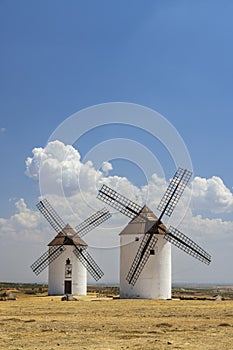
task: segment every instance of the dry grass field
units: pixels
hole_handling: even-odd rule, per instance
[[[229,350],[233,349],[233,300],[220,301],[200,300],[176,300],[164,301],[142,300],[123,300],[104,297],[97,297],[94,293],[84,297],[77,297],[78,301],[63,301],[58,297],[19,295],[15,301],[0,301],[0,349],[17,350],[42,350],[113,349],[156,349],[160,350],[167,349],[195,349],[202,350],[224,349]]]

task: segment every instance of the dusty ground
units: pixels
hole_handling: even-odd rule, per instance
[[[91,296],[81,298],[77,301],[62,302],[59,297],[44,297],[32,296],[20,297],[15,301],[0,301],[0,349],[18,350],[22,349],[29,350],[44,350],[111,349],[151,349],[156,350],[171,349],[197,349],[201,350],[224,349],[229,350],[233,349],[233,301],[183,301],[179,300],[165,301],[139,300],[122,300],[106,298],[95,298]]]

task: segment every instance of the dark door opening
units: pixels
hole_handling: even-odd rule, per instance
[[[65,281],[65,287],[64,285],[65,289],[64,294],[72,294],[72,281]]]

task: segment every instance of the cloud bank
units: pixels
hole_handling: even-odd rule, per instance
[[[48,195],[62,195],[66,197],[71,197],[77,195],[82,192],[89,196],[96,195],[97,190],[104,183],[114,188],[120,192],[141,204],[146,201],[149,205],[156,206],[166,188],[167,184],[165,180],[159,177],[155,174],[148,180],[148,184],[140,188],[133,185],[126,177],[112,176],[108,176],[109,171],[113,170],[111,163],[107,162],[103,163],[101,170],[95,169],[91,161],[82,164],[80,153],[70,145],[65,145],[59,141],[52,141],[44,148],[35,148],[32,152],[32,157],[28,157],[26,161],[26,175],[36,180],[41,180],[43,187],[43,191]],[[207,210],[211,213],[216,214],[227,212],[233,212],[233,194],[224,184],[221,178],[214,176],[208,179],[195,176],[192,182],[191,203],[191,207],[197,211]]]
[[[196,176],[193,181],[192,204],[195,209],[204,210],[208,209],[211,213],[218,213],[233,212],[233,195],[231,191],[225,186],[221,178],[217,177],[218,176],[214,176],[209,179],[201,178]]]

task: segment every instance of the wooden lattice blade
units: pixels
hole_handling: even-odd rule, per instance
[[[54,229],[57,233],[61,232],[64,228],[66,225],[65,223],[55,210],[53,208],[47,200],[48,199],[43,199],[36,205],[39,210],[50,224]]]
[[[146,233],[143,237],[142,241],[137,252],[129,271],[127,276],[126,279],[129,283],[130,284],[134,286],[137,280],[145,265],[149,258],[151,249],[153,249],[158,239],[155,234]]]
[[[104,275],[103,271],[101,269],[94,260],[91,256],[86,249],[78,246],[75,246],[74,253],[84,266],[94,279],[97,281]]]
[[[210,264],[211,260],[211,256],[203,249],[197,244],[177,229],[172,226],[170,226],[168,232],[166,233],[164,238],[182,250],[188,254],[201,261],[208,265]]]
[[[101,200],[120,212],[132,219],[133,218],[139,214],[142,209],[142,207],[125,197],[109,187],[105,185],[103,185],[99,191],[97,198]]]
[[[62,246],[52,246],[35,261],[31,266],[32,269],[35,274],[38,275],[53,261],[66,250],[65,246],[61,245]]]
[[[95,213],[85,220],[82,223],[75,227],[76,233],[81,237],[82,237],[90,231],[94,229],[94,228],[98,226],[102,223],[110,218],[111,216],[110,212],[105,208],[103,208]]]
[[[181,196],[186,186],[189,181],[192,174],[191,172],[186,169],[178,168],[166,191],[159,204],[157,208],[162,212],[160,219],[165,214],[169,216],[171,216],[171,215]]]

